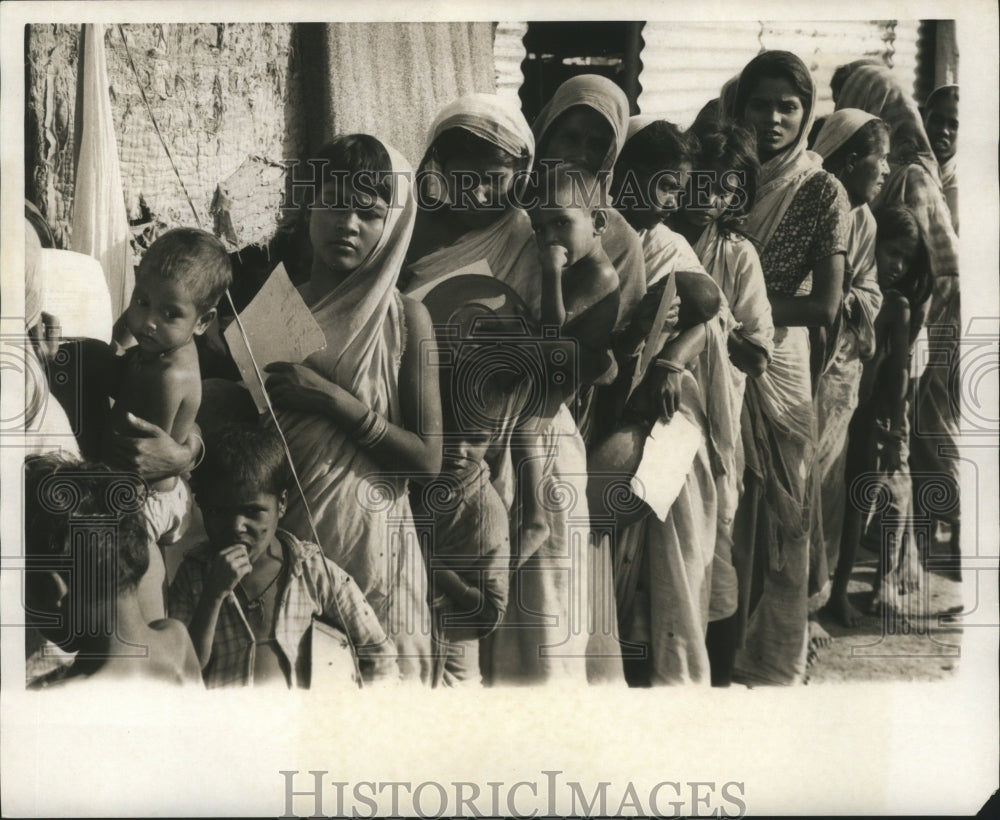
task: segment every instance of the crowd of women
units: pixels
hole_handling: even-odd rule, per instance
[[[787,51],[764,51],[707,103],[688,132],[652,116],[631,116],[625,93],[609,79],[585,74],[564,82],[530,127],[513,100],[490,94],[465,95],[439,111],[418,170],[389,146],[363,134],[338,137],[320,153],[332,173],[309,217],[312,270],[301,292],[326,336],[326,348],[304,362],[274,369],[267,383],[299,485],[290,492],[280,527],[312,542],[355,580],[395,648],[401,677],[438,685],[582,682],[640,686],[691,683],[792,684],[803,681],[820,606],[851,627],[859,618],[846,596],[858,546],[868,542],[881,557],[874,606],[894,606],[921,582],[912,522],[922,480],[956,477],[956,460],[940,455],[956,432],[954,384],[949,368],[929,368],[916,379],[911,352],[924,325],[955,332],[930,334],[928,345],[952,356],[958,326],[957,221],[954,173],[958,88],[939,88],[921,111],[888,68],[865,60],[844,67],[835,75],[835,113],[817,122],[815,82],[803,61]],[[653,436],[673,437],[681,426],[698,434],[689,454],[653,465],[679,479],[668,509],[654,513],[634,475]],[[213,427],[235,416],[230,391],[207,387],[199,422],[211,455]],[[889,502],[866,508],[850,492],[863,478],[875,482]],[[345,184],[347,172],[395,180],[386,187]],[[361,424],[347,425],[345,417],[343,392],[358,402]],[[957,548],[958,509],[939,511]],[[564,201],[591,183],[597,202]],[[416,194],[399,179],[422,179],[434,189]],[[576,172],[583,185],[568,184],[559,169]],[[540,362],[533,374],[510,362]]]

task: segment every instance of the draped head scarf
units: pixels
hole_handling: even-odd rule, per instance
[[[390,159],[393,182],[393,200],[389,205],[381,236],[369,256],[334,289],[309,305],[326,336],[328,346],[307,358],[307,363],[323,375],[351,392],[378,412],[388,413],[387,399],[379,385],[395,383],[395,370],[398,364],[386,338],[386,321],[401,322],[396,286],[413,229],[417,205],[412,192],[412,171],[406,159],[393,147],[382,143]]]
[[[880,65],[862,65],[855,69],[845,82],[837,103],[838,109],[858,108],[883,120],[890,129],[890,162],[894,167],[875,204],[898,202],[907,205],[916,215],[928,246],[932,268],[936,276],[958,274],[957,239],[943,192],[938,164],[932,150],[916,103],[887,68]]]
[[[843,108],[835,112],[826,118],[817,137],[812,150],[826,160],[854,136],[860,128],[869,122],[879,118],[874,115],[856,108]]]
[[[747,85],[754,81],[754,69],[764,61],[775,61],[776,65],[768,66],[767,75],[788,74],[789,68],[780,62],[797,67],[810,84],[810,101],[803,100],[804,111],[798,136],[793,144],[762,164],[756,201],[746,220],[746,232],[755,238],[761,247],[766,247],[799,189],[814,174],[822,171],[822,160],[817,154],[807,150],[807,140],[815,118],[816,87],[812,75],[798,57],[788,52],[766,51],[747,64],[739,76],[734,90],[729,91],[724,87],[720,99],[730,105],[729,118],[743,123],[745,111],[737,109],[745,107],[747,98],[753,89]]]
[[[846,79],[838,97],[837,110],[848,108],[860,109],[885,121],[890,130],[890,160],[898,164],[908,164],[919,163],[938,181],[937,163],[925,131],[923,121],[915,101],[903,88],[890,69],[882,65],[860,65]]]
[[[628,99],[623,90],[611,80],[599,75],[587,74],[570,78],[560,85],[553,96],[540,112],[532,127],[538,149],[543,149],[552,126],[563,113],[576,106],[586,106],[596,111],[612,127],[613,139],[596,171],[605,171],[610,173],[626,141],[630,108]]]
[[[422,290],[436,279],[484,259],[495,277],[504,278],[518,261],[521,253],[534,252],[530,222],[524,211],[511,205],[500,219],[486,227],[469,231],[452,244],[438,249],[411,263],[408,268],[412,276],[407,286],[408,291]],[[523,160],[527,169],[533,160],[535,143],[531,130],[515,101],[495,94],[475,93],[464,96],[445,106],[436,116],[429,132],[427,147],[420,171],[440,171],[439,162],[433,151],[434,142],[444,132],[454,128],[461,128]]]

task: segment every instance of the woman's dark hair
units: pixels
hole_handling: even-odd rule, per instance
[[[324,181],[346,174],[350,180],[360,178],[365,186],[374,188],[379,197],[391,205],[395,188],[391,158],[382,143],[373,136],[366,134],[349,134],[338,136],[328,142],[317,152],[312,161],[321,165],[320,172]],[[341,206],[348,203],[335,203]]]
[[[739,187],[739,195],[733,202],[739,206],[728,212],[719,221],[719,229],[726,234],[742,233],[741,228],[742,221],[754,205],[761,169],[757,153],[756,137],[749,129],[734,123],[726,123],[706,131],[699,136],[699,149],[697,154],[696,171],[716,171],[724,174],[731,171],[743,175]]]
[[[235,423],[220,429],[206,444],[204,459],[192,475],[191,483],[196,495],[219,483],[277,496],[292,485],[293,478],[287,455],[278,431],[274,427],[243,423]]]
[[[832,174],[837,175],[844,170],[848,157],[855,155],[862,157],[875,153],[881,147],[883,140],[888,141],[890,134],[888,125],[880,119],[875,119],[867,122],[862,126],[842,145],[823,160],[823,168]]]
[[[491,164],[512,168],[526,166],[528,156],[526,152],[520,156],[516,156],[490,141],[477,135],[462,127],[454,127],[445,130],[435,138],[427,152],[441,164],[457,157],[470,156],[481,158]]]
[[[874,214],[877,223],[876,244],[901,239],[908,239],[916,243],[916,251],[914,259],[906,273],[893,287],[908,299],[912,308],[916,308],[924,304],[930,297],[933,285],[933,278],[930,265],[930,260],[925,240],[918,221],[910,209],[901,205],[887,205],[877,209]]]
[[[748,63],[741,73],[735,96],[735,114],[737,118],[742,118],[752,93],[762,79],[783,78],[789,81],[800,100],[805,112],[809,112],[813,104],[812,78],[807,67],[799,57],[787,51],[774,50],[763,52]]]

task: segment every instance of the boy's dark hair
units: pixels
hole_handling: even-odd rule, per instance
[[[904,276],[893,285],[894,289],[906,296],[912,308],[916,308],[922,305],[930,298],[933,286],[933,279],[926,242],[918,221],[910,209],[901,205],[888,205],[877,209],[874,213],[877,225],[876,244],[902,238],[917,242],[915,258]]]
[[[856,131],[845,143],[824,159],[823,164],[824,169],[837,176],[845,167],[848,157],[853,154],[862,157],[875,153],[881,146],[883,139],[888,141],[890,134],[889,126],[879,118],[867,122]]]
[[[735,114],[739,119],[743,118],[749,99],[755,88],[762,79],[784,78],[788,80],[799,98],[805,112],[810,112],[813,102],[812,79],[807,67],[799,57],[790,52],[779,50],[772,50],[763,52],[749,62],[743,70],[736,88],[735,103]]]
[[[77,575],[73,586],[99,595],[103,592],[113,594],[135,589],[149,565],[150,539],[142,509],[146,491],[140,479],[113,472],[103,464],[74,460],[55,454],[28,457],[25,462],[25,541],[28,566],[49,569],[63,558],[67,571]],[[87,518],[103,531],[94,537],[88,537]],[[113,527],[117,537],[107,537]],[[109,589],[113,577],[115,588]]]
[[[312,161],[320,164],[321,177],[324,181],[346,177],[353,182],[352,187],[362,186],[367,189],[373,189],[386,203],[393,204],[395,185],[391,159],[384,145],[376,138],[367,134],[347,134],[335,137],[320,148]],[[336,207],[346,207],[352,203],[336,201],[329,203]]]
[[[757,151],[756,139],[753,133],[745,127],[735,123],[725,123],[706,130],[700,135],[696,164],[699,170],[715,170],[721,173],[732,171],[742,174],[740,188],[739,207],[727,212],[719,221],[719,229],[727,234],[741,233],[740,226],[743,219],[751,210],[755,202],[761,169]]]
[[[528,157],[526,153],[522,156],[515,156],[494,143],[481,137],[462,127],[454,127],[445,130],[434,140],[428,151],[441,164],[457,157],[474,156],[490,163],[509,168],[525,167]]]
[[[208,232],[194,228],[182,227],[168,231],[155,240],[144,255],[139,267],[139,273],[154,275],[179,283],[189,291],[193,301],[200,311],[204,312],[216,306],[220,298],[232,283],[232,266],[226,249],[218,239]]]
[[[191,482],[195,494],[203,492],[219,481],[277,496],[290,487],[293,481],[292,472],[278,431],[272,426],[241,423],[228,425],[220,429],[206,445],[204,459],[192,475]]]

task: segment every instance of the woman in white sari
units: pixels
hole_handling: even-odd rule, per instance
[[[493,465],[497,468],[494,479],[511,508],[512,571],[507,612],[497,630],[486,640],[482,666],[486,680],[495,684],[584,683],[619,683],[623,681],[614,615],[614,598],[608,550],[593,547],[586,498],[586,460],[583,443],[568,407],[560,405],[551,409],[555,416],[523,420],[512,444],[516,476],[509,476],[507,417],[497,420]],[[458,99],[440,112],[431,128],[423,168],[442,172],[445,184],[444,208],[420,218],[410,253],[408,291],[418,293],[449,273],[485,260],[488,269],[476,268],[507,283],[524,299],[535,319],[539,318],[541,270],[528,215],[510,200],[516,197],[517,171],[529,168],[535,140],[516,104],[495,95],[475,94]],[[471,199],[461,202],[460,173],[472,172],[494,183],[471,190]]]
[[[310,237],[314,253],[310,279],[301,292],[326,336],[326,347],[299,365],[283,363],[270,366],[267,384],[306,496],[292,495],[284,525],[299,537],[313,540],[358,583],[397,649],[403,678],[427,681],[432,667],[426,574],[411,515],[407,489],[408,479],[426,480],[441,468],[440,405],[436,369],[421,365],[434,334],[425,307],[401,296],[395,288],[417,214],[408,164],[395,150],[364,134],[337,138],[320,151],[318,158],[325,160],[321,202],[310,213]]]

